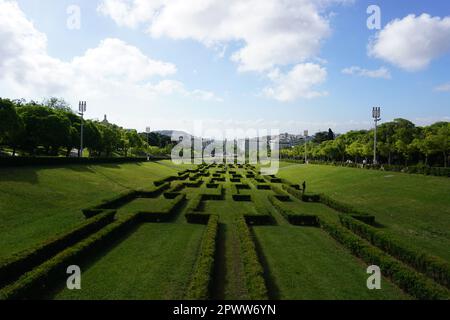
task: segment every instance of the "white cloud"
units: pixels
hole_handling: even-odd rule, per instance
[[[139,8],[144,8],[144,0],[102,0],[98,10],[103,14],[109,16],[119,25],[132,27],[141,24],[146,25],[148,33],[156,38],[165,36],[174,39],[192,39],[220,52],[218,56],[223,57],[226,50],[230,51],[230,57],[238,66],[238,71],[252,71],[269,73],[281,66],[304,64],[311,61],[321,61],[319,54],[322,43],[332,33],[329,18],[325,11],[330,5],[352,3],[354,0],[245,0],[230,0],[226,1],[218,0],[187,1],[183,0],[155,1],[149,6],[145,17],[136,14]],[[301,81],[302,94],[286,94],[290,96],[321,96],[316,92],[307,89],[309,83],[316,83],[317,75],[308,74],[312,79],[305,79],[305,73]],[[268,96],[281,97],[277,92]],[[275,83],[274,91],[280,85]],[[147,24],[142,23],[147,19]]]
[[[151,19],[163,1],[159,0],[109,0],[105,1],[102,1],[96,10],[104,15],[109,16],[120,26],[123,26],[131,28],[135,28]]]
[[[147,8],[146,18],[149,23],[148,31],[153,37],[167,36],[174,39],[194,39],[208,46],[234,41],[243,43],[243,46],[232,54],[232,60],[239,64],[239,69],[243,71],[262,71],[270,69],[277,65],[284,65],[302,62],[313,57],[318,54],[322,41],[331,34],[331,29],[327,17],[321,14],[321,10],[331,3],[347,1],[335,1],[289,0],[285,1],[271,0],[262,1],[258,0],[241,1],[237,0],[222,1],[218,0],[191,1],[179,0],[153,2],[140,0],[103,0],[98,8],[103,14],[108,15],[120,25],[134,26],[146,19],[134,13],[140,8]],[[147,2],[153,5],[143,5]]]
[[[152,59],[137,48],[118,39],[110,38],[105,39],[96,47],[88,50],[82,55],[74,58],[67,62],[51,57],[47,51],[47,38],[45,34],[38,31],[26,17],[16,2],[0,0],[0,67],[0,84],[19,97],[41,97],[51,95],[60,95],[69,99],[79,97],[88,97],[101,100],[106,98],[122,96],[124,100],[137,98],[143,101],[160,95],[177,94],[203,100],[210,99],[218,99],[213,93],[199,90],[188,91],[182,83],[171,80],[154,80],[153,77],[165,77],[176,73],[176,66],[170,63]]]
[[[450,82],[448,83],[442,84],[434,88],[434,91],[439,92],[450,92]]]
[[[378,69],[374,70],[370,70],[366,69],[356,66],[352,66],[352,67],[342,69],[342,74],[361,76],[359,77],[379,78],[390,79],[391,77],[390,71],[386,68],[385,67],[381,67]]]
[[[379,58],[408,71],[417,71],[425,69],[433,59],[450,52],[450,17],[432,17],[426,13],[419,16],[409,15],[402,19],[397,19],[392,21],[381,30],[369,44],[368,49],[369,55],[374,57]]]
[[[281,73],[277,68],[269,74],[269,78],[273,81],[273,86],[267,88],[263,91],[267,96],[283,102],[292,101],[299,98],[308,98],[306,99],[327,95],[327,93],[313,90],[313,87],[324,82],[327,76],[326,69],[317,64],[309,63],[296,65],[292,70],[285,74]]]

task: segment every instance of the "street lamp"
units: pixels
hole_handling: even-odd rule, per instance
[[[81,139],[80,144],[79,157],[82,157],[83,155],[83,129],[84,123],[83,125],[84,120],[83,116],[86,111],[86,101],[79,101],[79,114],[81,117],[81,128],[80,133]]]
[[[147,143],[147,151],[149,148],[149,135],[151,131],[151,128],[150,127],[146,127]],[[147,152],[147,161],[149,161],[149,152]]]
[[[305,154],[304,156],[305,164],[307,164],[307,142],[308,130],[304,130],[304,134],[305,148]]]
[[[377,164],[376,148],[377,144],[377,123],[381,120],[380,115],[381,117],[381,108],[379,107],[373,107],[372,113],[372,117],[374,120],[375,125],[374,128],[374,149],[373,164]]]

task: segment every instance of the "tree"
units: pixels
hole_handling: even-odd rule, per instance
[[[20,125],[20,120],[18,116],[13,102],[7,99],[0,99],[0,144],[4,143],[7,144],[13,135]]]

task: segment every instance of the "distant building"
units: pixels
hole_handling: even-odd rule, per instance
[[[100,122],[104,124],[109,124],[108,119],[107,121],[107,116],[105,113],[103,121]]]

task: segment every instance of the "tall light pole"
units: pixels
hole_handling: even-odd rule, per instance
[[[381,120],[380,115],[381,117],[381,108],[379,107],[373,107],[372,114],[372,116],[374,120],[375,125],[374,128],[374,149],[373,164],[377,164],[376,148],[377,146],[377,123]]]
[[[307,163],[307,142],[308,130],[304,130],[304,134],[305,148],[305,152],[304,159],[306,165]]]
[[[84,118],[84,114],[86,111],[86,101],[79,101],[79,115],[81,116],[81,120],[80,141],[80,149],[79,156],[82,157],[83,155],[83,136]]]
[[[151,130],[152,129],[148,126],[147,128],[146,126],[147,143],[147,150],[149,150],[149,137]],[[149,152],[147,152],[147,161],[149,161],[150,155],[149,157]]]

